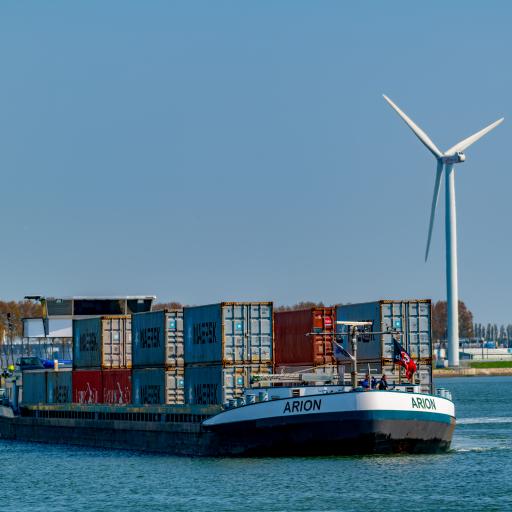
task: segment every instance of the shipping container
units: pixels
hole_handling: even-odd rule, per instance
[[[92,404],[103,403],[103,393],[102,370],[73,370],[72,375],[73,402],[81,404]]]
[[[47,370],[28,370],[22,372],[22,405],[39,404],[45,404],[47,399]]]
[[[103,403],[108,404],[130,404],[132,400],[132,370],[128,369],[122,369],[118,370],[102,370],[102,387]]]
[[[58,370],[51,370],[47,371],[47,404],[72,403],[72,373],[71,369],[60,369]]]
[[[109,369],[130,368],[132,363],[131,348],[131,316],[124,315],[122,316],[106,316],[83,319],[73,320],[73,367],[77,369],[98,369],[102,368]]]
[[[132,374],[132,391],[133,403],[138,405],[149,404],[165,404],[169,405],[176,404],[184,404],[184,367],[176,368],[159,368],[133,369]]]
[[[282,365],[291,364],[314,365],[334,364],[336,362],[333,355],[333,337],[336,328],[335,307],[315,307],[302,310],[274,312],[275,365]]]
[[[225,302],[218,304],[184,308],[185,352],[185,364],[203,363],[238,364],[243,363],[256,364],[273,363],[273,307],[272,302]]]
[[[162,310],[132,315],[132,367],[142,368],[165,367],[175,367],[184,366],[183,331],[183,310],[175,311]]]
[[[261,365],[201,365],[193,366],[188,364],[185,368],[185,399],[187,404],[207,405],[208,404],[225,404],[228,400],[241,397],[245,388],[250,388],[259,375],[267,375],[272,373],[272,366],[263,364]]]
[[[413,359],[425,359],[432,358],[431,313],[431,300],[405,300],[401,301],[389,300],[381,300],[373,302],[359,304],[341,305],[337,307],[336,316],[338,321],[368,321],[372,322],[371,332],[381,332],[391,330],[399,331],[402,345],[409,353]],[[394,351],[393,344],[393,338],[391,334],[379,334],[364,337],[362,341],[358,343],[358,360],[372,360],[385,359],[392,360]],[[351,344],[347,336],[342,336],[341,341],[344,348],[351,352]],[[338,332],[346,332],[343,326],[338,326]]]

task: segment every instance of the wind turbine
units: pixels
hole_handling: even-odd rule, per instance
[[[447,314],[448,318],[448,357],[450,367],[459,366],[459,338],[458,305],[457,249],[455,190],[455,174],[454,165],[466,161],[464,151],[475,142],[503,122],[504,118],[499,119],[480,131],[461,141],[443,153],[436,146],[424,131],[409,118],[396,104],[385,95],[382,95],[388,104],[392,107],[433,155],[437,161],[437,168],[431,210],[425,258],[426,262],[428,257],[442,174],[445,170],[445,215],[446,249]]]

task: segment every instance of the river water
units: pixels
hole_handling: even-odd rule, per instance
[[[4,510],[39,511],[219,511],[265,512],[270,511],[433,511],[512,510],[512,376],[437,379],[436,384],[451,390],[455,401],[458,421],[451,452],[443,455],[339,457],[262,459],[194,459],[84,448],[1,441],[2,484],[1,505]]]

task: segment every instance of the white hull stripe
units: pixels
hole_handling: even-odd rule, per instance
[[[419,420],[451,422],[450,418],[455,418],[455,410],[453,402],[438,396],[396,392],[360,392],[327,394],[293,398],[257,403],[225,411],[205,421],[204,426],[213,426],[227,423],[262,420],[269,418],[285,417],[298,415],[360,412],[385,413],[389,419],[389,414],[400,416],[403,420],[407,417]]]

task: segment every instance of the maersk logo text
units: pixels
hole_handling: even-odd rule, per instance
[[[290,413],[311,412],[309,411],[321,410],[321,399],[316,400],[304,400],[306,401],[295,400],[291,402],[287,402],[283,410],[283,414]]]
[[[213,321],[209,322],[201,322],[193,324],[193,339],[192,337],[193,344],[210,344],[217,343],[216,334],[216,322]]]
[[[430,398],[412,398],[412,408],[422,409],[427,410],[436,410],[435,400]]]

